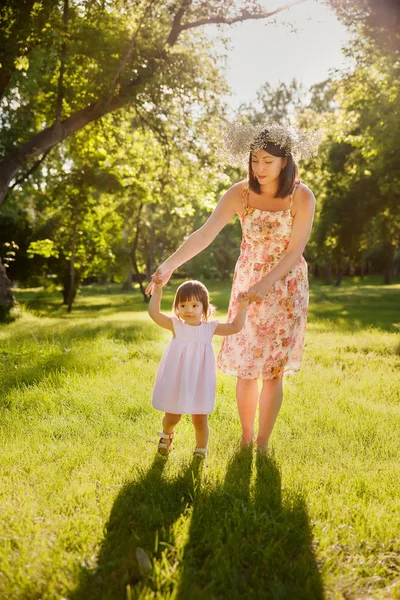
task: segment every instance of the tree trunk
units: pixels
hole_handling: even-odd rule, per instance
[[[386,260],[384,276],[384,284],[390,284],[392,283],[394,268],[394,261],[396,248],[394,244],[388,243],[386,246]]]
[[[360,275],[361,279],[364,279],[365,274],[366,270],[366,261],[363,259],[362,258],[360,270]]]
[[[73,225],[72,240],[71,249],[70,270],[69,274],[70,278],[69,283],[68,306],[67,311],[69,314],[72,310],[72,306],[76,293],[75,255],[76,251],[76,244],[78,221],[78,208],[75,211],[75,216]]]
[[[6,271],[0,259],[0,321],[6,320],[12,307],[15,306],[16,302],[11,289],[11,282],[7,276]]]
[[[142,293],[144,301],[147,303],[149,302],[149,296],[145,293],[145,289],[142,282],[142,275],[138,267],[136,254],[137,252],[139,238],[141,219],[141,212],[143,208],[144,204],[140,203],[136,219],[136,229],[135,236],[133,244],[131,251],[131,259],[133,268],[137,276],[138,281],[141,293]]]
[[[349,264],[347,261],[342,268],[337,270],[336,276],[335,287],[339,287],[343,278],[347,271],[349,266]]]
[[[325,283],[330,284],[332,283],[332,264],[330,260],[326,265],[325,270]]]
[[[133,278],[133,273],[130,269],[126,280],[123,284],[121,289],[123,290],[121,291],[132,291],[133,287],[132,288]]]

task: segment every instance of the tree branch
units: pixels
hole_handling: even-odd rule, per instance
[[[138,106],[136,106],[135,109],[138,116],[140,120],[144,122],[147,126],[156,136],[160,141],[163,146],[164,144],[166,148],[169,148],[169,141],[168,137],[164,131],[154,123],[150,122],[143,114],[140,110]]]
[[[186,10],[190,5],[192,0],[184,0],[180,9],[176,13],[172,24],[171,31],[167,40],[166,45],[173,46],[176,42],[179,35],[182,30],[181,21]]]
[[[68,0],[64,0],[63,15],[63,40],[61,48],[60,61],[60,70],[58,82],[58,87],[56,109],[56,122],[61,121],[62,115],[62,106],[64,95],[64,87],[63,83],[65,68],[67,46],[66,41],[68,30],[68,15],[69,9]]]
[[[50,148],[44,152],[43,156],[34,163],[29,170],[25,173],[19,178],[9,187],[9,191],[10,191],[20,184],[29,177],[32,173],[38,169],[38,168],[43,162],[50,152],[52,148]]]
[[[121,60],[117,70],[112,81],[107,94],[98,100],[98,104],[100,105],[104,104],[106,106],[110,101],[113,95],[115,89],[119,81],[121,75],[125,69],[128,63],[131,59],[133,55],[134,50],[134,46],[136,42],[138,35],[143,24],[147,18],[153,6],[158,0],[151,0],[138,23],[137,27],[132,36],[124,55]]]
[[[262,11],[255,13],[253,13],[246,11],[236,17],[231,18],[219,17],[214,17],[203,19],[182,25],[180,25],[177,35],[183,31],[193,28],[208,24],[225,24],[229,25],[248,20],[255,20],[268,18],[286,10],[298,4],[305,2],[307,0],[295,0],[287,4],[272,11]]]
[[[126,105],[132,98],[132,94],[136,88],[140,88],[151,79],[161,66],[168,58],[168,54],[164,53],[159,56],[150,60],[147,65],[137,77],[123,87],[118,95],[112,98],[106,106],[100,105],[97,101],[78,111],[63,121],[58,122],[32,136],[30,140],[15,150],[8,153],[0,162],[0,206],[4,200],[10,182],[21,169],[25,163],[46,152],[65,139],[70,137],[90,123],[105,115]]]

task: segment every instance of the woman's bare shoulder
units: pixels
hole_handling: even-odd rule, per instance
[[[235,207],[236,211],[240,211],[242,206],[242,201],[243,193],[246,183],[246,179],[235,184],[228,189],[225,193],[223,197],[226,202]]]
[[[233,197],[233,196],[237,196],[241,198],[247,182],[246,180],[243,180],[239,182],[230,187],[227,192],[228,193]]]
[[[315,198],[313,192],[304,184],[300,182],[297,186],[296,189],[293,200],[295,205],[297,205],[297,207],[315,205]]]

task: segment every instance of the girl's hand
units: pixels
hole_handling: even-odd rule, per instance
[[[159,285],[164,286],[169,280],[174,270],[168,268],[166,265],[160,265],[152,276],[151,281],[148,285],[145,291],[146,294],[152,294],[154,290],[155,285]]]
[[[240,292],[237,297],[237,301],[240,309],[248,305],[249,303],[249,299],[248,292]]]
[[[271,286],[266,278],[263,278],[252,286],[250,287],[248,291],[249,303],[256,302],[256,303],[260,302],[264,299],[268,292]]]

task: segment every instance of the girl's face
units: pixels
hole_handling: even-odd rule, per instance
[[[177,307],[178,311],[178,316],[186,323],[190,325],[195,326],[200,325],[202,318],[204,309],[203,305],[200,301],[193,299],[182,302],[180,302]]]
[[[252,170],[260,185],[270,183],[278,179],[281,171],[287,163],[287,158],[276,157],[269,153],[263,150],[259,150],[252,153]]]

